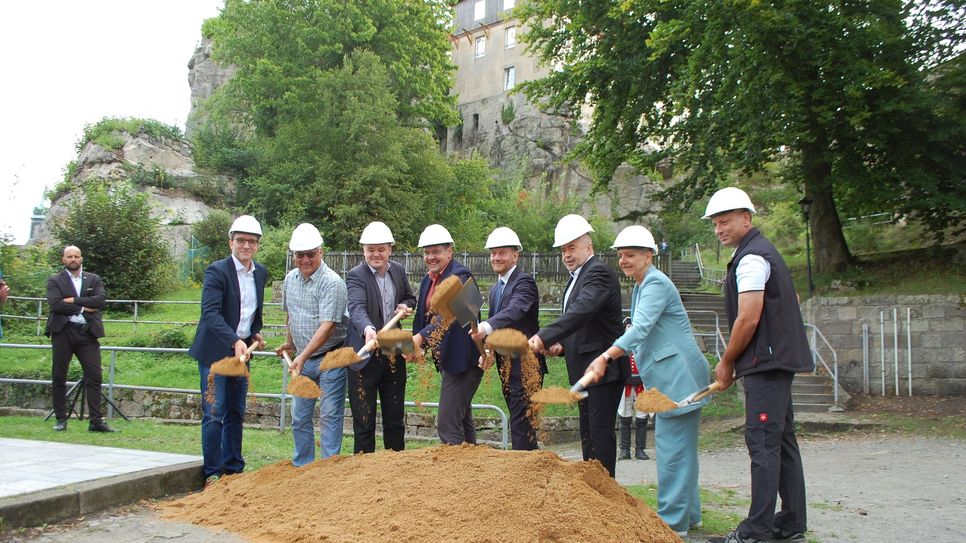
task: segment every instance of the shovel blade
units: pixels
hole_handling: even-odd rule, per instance
[[[463,285],[455,297],[451,300],[450,305],[451,310],[455,315],[461,326],[465,326],[477,322],[478,318],[479,312],[483,304],[483,299],[477,284],[473,278],[469,278]]]

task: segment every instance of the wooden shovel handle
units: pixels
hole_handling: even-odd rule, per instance
[[[486,357],[488,356],[483,343],[481,340],[474,339],[474,342],[478,349],[481,356]],[[474,335],[478,332],[478,324],[474,319],[471,323],[471,328]]]
[[[387,331],[394,327],[401,319],[405,311],[401,310],[397,310],[395,314],[379,331],[382,332]]]
[[[288,370],[292,370],[292,364],[293,364],[288,353],[288,352],[283,350],[282,353],[282,357],[286,365]]]
[[[716,381],[709,385],[706,389],[699,393],[692,399],[692,403],[696,402],[704,398],[713,393],[720,391],[723,387],[721,383]]]
[[[243,355],[238,358],[243,363],[247,362],[251,357],[251,353],[255,351],[259,344],[257,340],[247,347]]]

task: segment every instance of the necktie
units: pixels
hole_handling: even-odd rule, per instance
[[[492,312],[495,313],[499,311],[501,305],[503,292],[504,290],[505,284],[502,278],[501,278],[495,288],[493,296]]]

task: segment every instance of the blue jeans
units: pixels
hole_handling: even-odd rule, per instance
[[[324,459],[339,454],[342,446],[344,410],[346,391],[347,372],[346,368],[323,371],[318,370],[322,357],[307,360],[302,369],[301,374],[316,382],[322,391],[320,411],[320,436],[321,444],[320,457]],[[292,397],[292,428],[294,444],[293,465],[299,467],[315,461],[315,437],[313,423],[316,399]]]
[[[210,366],[199,362],[200,386],[203,410],[201,427],[204,476],[239,473],[244,470],[245,462],[242,455],[242,439],[248,382],[246,377],[227,377],[218,375],[214,376],[215,399],[213,404],[209,404],[205,399],[207,391]]]

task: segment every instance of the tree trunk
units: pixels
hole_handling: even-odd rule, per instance
[[[814,143],[803,146],[802,151],[805,196],[812,199],[809,224],[815,273],[819,274],[839,272],[852,262],[852,257],[843,234],[840,220],[836,210],[831,181],[831,164],[827,159],[824,137],[819,136]]]

